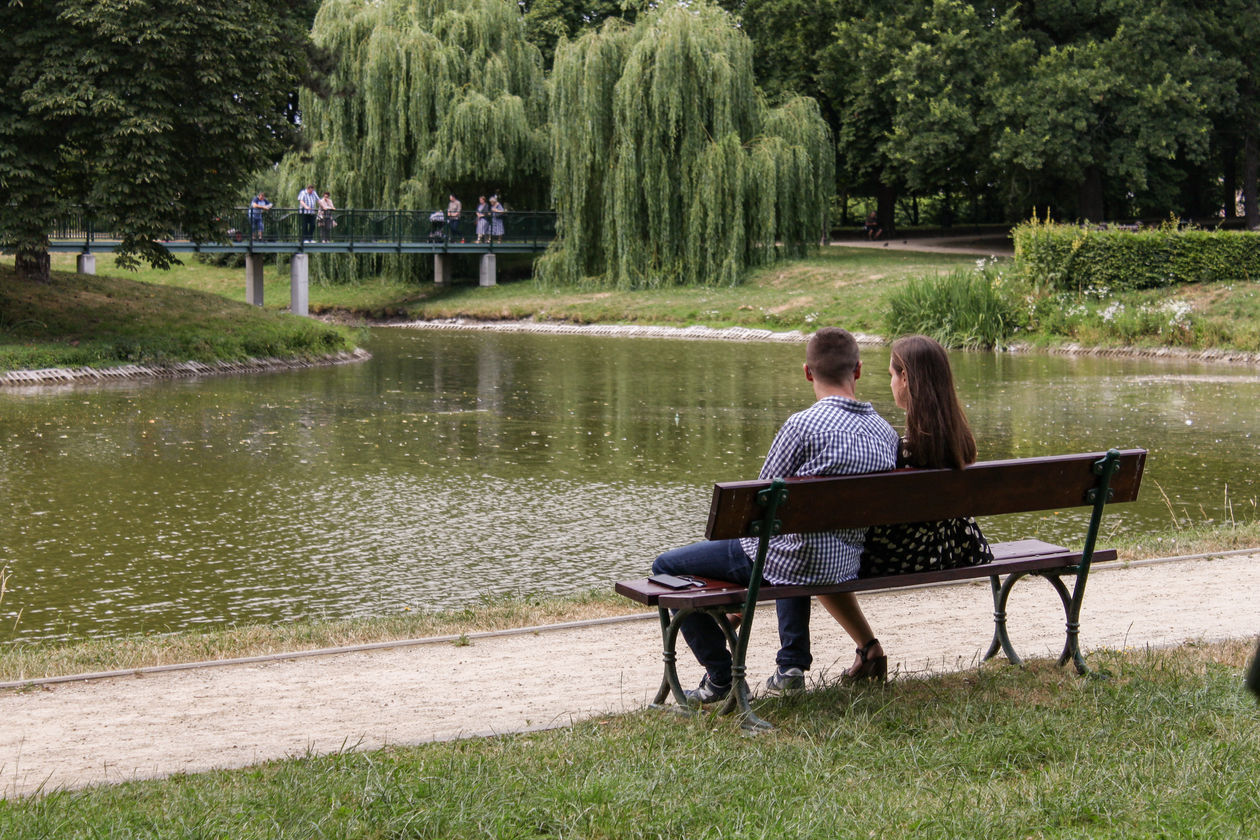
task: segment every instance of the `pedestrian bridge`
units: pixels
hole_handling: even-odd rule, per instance
[[[308,312],[309,254],[430,254],[434,257],[435,280],[439,285],[451,283],[453,255],[478,255],[480,286],[496,285],[497,254],[544,252],[555,236],[556,213],[549,211],[508,211],[501,215],[502,224],[478,238],[475,212],[465,211],[456,219],[441,211],[373,210],[348,209],[332,211],[320,220],[295,208],[274,208],[256,213],[248,208],[238,208],[221,217],[227,234],[223,241],[197,241],[174,229],[159,242],[170,251],[180,253],[234,253],[246,255],[247,301],[262,306],[262,256],[281,253],[291,257],[291,311],[305,316]],[[95,274],[95,252],[114,252],[122,239],[84,214],[68,218],[50,234],[49,251],[78,254],[78,271]],[[486,228],[491,228],[492,219],[486,216]]]

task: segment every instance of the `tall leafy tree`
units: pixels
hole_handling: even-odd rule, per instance
[[[1000,89],[993,102],[1005,126],[993,149],[994,157],[1029,186],[1023,202],[1052,201],[1077,218],[1101,220],[1111,212],[1126,214],[1134,201],[1172,208],[1177,204],[1178,160],[1199,161],[1207,157],[1212,113],[1228,93],[1229,81],[1218,74],[1218,53],[1206,36],[1205,17],[1196,0],[1096,0],[1086,3],[1053,3],[1013,6],[1038,50],[1023,80]]]
[[[769,110],[753,80],[751,44],[723,10],[701,3],[662,7],[642,17],[633,28],[615,22],[558,47],[551,85],[555,207],[559,214],[559,240],[539,265],[539,275],[549,282],[590,282],[621,287],[737,282],[744,267],[774,258],[777,243],[795,253],[818,241],[824,230],[834,175],[830,133],[813,100],[795,98]]]
[[[48,233],[56,222],[78,204],[123,238],[117,252],[124,266],[143,260],[163,268],[175,261],[159,240],[175,225],[197,240],[211,239],[224,233],[217,217],[236,202],[245,179],[296,143],[298,115],[295,92],[312,67],[308,28],[314,4],[305,0],[7,0],[0,8],[0,188],[0,246],[15,253],[18,274],[27,278],[48,278]]]
[[[326,100],[303,92],[302,107],[310,151],[288,157],[281,169],[285,195],[294,195],[308,181],[331,190],[341,207],[422,209],[445,207],[448,193],[460,195],[469,211],[479,193],[497,191],[516,209],[544,207],[549,186],[550,158],[544,78],[540,51],[526,40],[520,8],[508,0],[325,0],[311,32],[316,43],[339,56],[328,83],[333,93]],[[328,279],[350,278],[362,270],[396,269],[420,277],[425,271],[422,261],[394,259],[370,263],[333,260],[318,269]]]

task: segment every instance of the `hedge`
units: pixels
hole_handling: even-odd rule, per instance
[[[1260,279],[1260,233],[1236,231],[1179,230],[1170,226],[1136,231],[1118,230],[1099,230],[1034,220],[1017,226],[1012,233],[1015,245],[1016,269],[1021,277],[1036,284],[1063,290],[1082,291],[1091,287],[1111,290],[1142,289],[1201,282],[1244,282]]]

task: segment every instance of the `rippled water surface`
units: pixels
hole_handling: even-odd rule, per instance
[[[804,345],[382,329],[373,333],[368,363],[300,372],[82,388],[0,390],[0,562],[10,569],[0,609],[0,641],[125,633],[307,617],[330,618],[452,606],[503,593],[585,591],[643,572],[656,552],[702,536],[712,481],[754,477],[780,420],[813,400],[799,369]],[[1171,513],[1197,520],[1227,516],[1226,497],[1239,517],[1255,517],[1259,376],[1251,368],[1108,359],[958,354],[953,360],[984,459],[1143,445],[1151,451],[1142,502],[1113,509],[1110,531],[1168,527]],[[1034,534],[1078,544],[1084,516],[1071,512],[986,523],[993,538]],[[868,347],[859,392],[899,427],[902,419],[887,391],[887,351]]]

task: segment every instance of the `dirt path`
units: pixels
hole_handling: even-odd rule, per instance
[[[833,246],[916,251],[920,252],[966,254],[989,257],[994,256],[1012,256],[1014,252],[1014,244],[1008,234],[989,234],[985,235],[962,235],[935,237],[902,238],[895,236],[890,238],[873,241],[862,239],[838,239],[831,242]]]
[[[462,647],[448,641],[290,660],[147,674],[0,692],[0,792],[7,796],[246,765],[281,757],[561,726],[588,717],[639,709],[649,701],[660,679],[658,626],[654,614],[590,626],[553,628],[477,638]],[[1210,560],[1190,559],[1127,567],[1099,567],[1090,579],[1081,633],[1085,649],[1175,645],[1189,639],[1247,638],[1260,630],[1260,552]],[[991,603],[986,582],[865,596],[863,603],[897,670],[906,675],[974,666],[991,634]],[[1050,588],[1035,579],[1017,585],[1011,600],[1012,638],[1022,655],[1056,655],[1062,644],[1062,613]],[[852,646],[826,614],[816,609],[814,620],[815,677],[840,670],[852,661]],[[759,684],[773,667],[774,632],[762,617],[749,656],[752,678]],[[682,654],[684,683],[699,681],[699,667]]]

